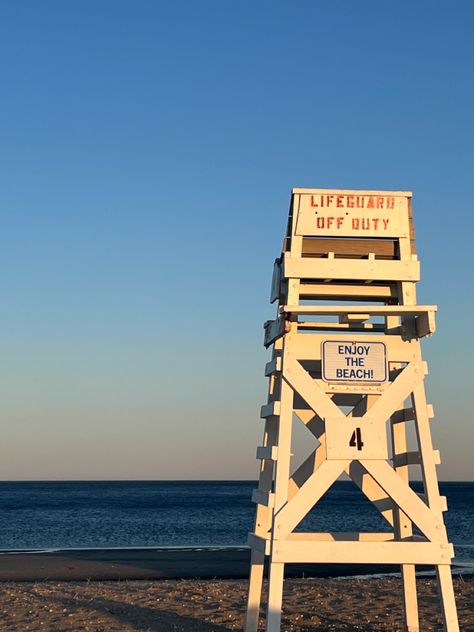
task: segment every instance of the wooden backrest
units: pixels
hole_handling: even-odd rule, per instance
[[[276,263],[276,274],[281,280],[281,287],[277,297],[275,282],[272,293],[272,300],[279,298],[284,302],[285,282],[292,278],[300,279],[301,286],[301,299],[363,300],[399,303],[399,283],[415,283],[419,277],[419,266],[417,262],[410,192],[400,191],[375,191],[308,189],[293,188],[286,236],[284,240],[282,256]]]

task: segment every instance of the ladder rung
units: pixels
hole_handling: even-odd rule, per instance
[[[285,305],[279,308],[281,313],[288,313],[302,315],[330,315],[353,316],[357,315],[367,317],[379,315],[380,316],[419,316],[428,313],[434,313],[438,310],[436,305],[422,305],[410,306],[406,305],[392,306],[387,305],[382,306],[378,305],[374,306],[370,305],[331,306],[325,305]]]
[[[391,420],[393,424],[399,423],[403,423],[409,421],[413,421],[415,418],[415,409],[412,407],[408,407],[397,411],[392,415]],[[434,409],[432,404],[426,404],[426,413],[429,419],[431,419],[435,416]]]
[[[275,373],[281,371],[281,356],[277,356],[265,365],[265,376],[269,377]]]
[[[420,453],[416,451],[408,452],[402,454],[398,454],[393,457],[393,463],[394,467],[400,467],[408,465],[417,465],[421,463]],[[439,450],[433,450],[433,457],[435,465],[439,465],[441,462],[441,456]]]
[[[263,536],[258,535],[252,532],[248,532],[247,544],[252,550],[256,550],[268,555],[270,551],[270,543],[269,539]]]
[[[277,446],[268,446],[266,447],[262,446],[257,448],[257,452],[256,457],[257,459],[268,460],[276,461],[277,459],[278,450]]]
[[[270,508],[274,506],[274,494],[271,492],[267,492],[257,489],[252,492],[252,501],[256,504],[262,505]]]
[[[401,454],[394,455],[393,460],[393,464],[395,468],[410,465],[418,465],[421,461],[419,452],[415,451],[406,452]]]
[[[407,408],[401,409],[397,411],[392,415],[391,420],[392,424],[403,423],[409,421],[413,421],[415,418],[415,411],[413,407],[409,407]]]
[[[446,496],[439,495],[440,510],[445,513],[448,509],[447,500]],[[425,494],[423,493],[417,493],[417,495],[424,503],[428,505],[427,498]]]
[[[263,419],[273,416],[278,416],[280,413],[280,401],[273,401],[261,407],[260,417]]]

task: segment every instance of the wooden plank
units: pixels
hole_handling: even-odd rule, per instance
[[[352,260],[348,262],[341,259],[327,259],[297,258],[285,256],[283,264],[284,277],[300,279],[334,279],[357,280],[392,281],[418,281],[420,277],[419,261],[390,261],[380,260],[376,261],[362,260]]]
[[[247,601],[247,606],[245,624],[245,632],[257,632],[263,580],[265,553],[252,548],[248,596]]]
[[[281,356],[275,356],[271,361],[266,364],[265,369],[265,376],[268,377],[280,371],[281,371]]]
[[[354,417],[350,418],[338,416],[337,418],[325,417],[325,423],[327,460],[345,459],[349,460],[374,459],[379,460],[388,458],[387,438],[385,427],[377,420],[367,417],[369,413],[362,417]],[[350,439],[355,436],[357,431],[359,433],[360,445]]]
[[[270,303],[272,303],[279,299],[280,293],[280,287],[282,279],[282,275],[281,258],[275,260],[273,273],[270,297]]]
[[[270,565],[269,563],[269,581],[268,598],[266,622],[266,632],[280,632],[281,620],[284,571],[284,564],[277,562],[272,554]]]
[[[347,323],[325,322],[308,322],[299,322],[297,326],[298,332],[309,331],[353,331],[362,332],[367,331],[384,332],[386,328],[383,324],[365,323],[360,324],[356,323]]]
[[[454,554],[451,544],[425,542],[348,542],[338,541],[328,542],[275,540],[273,551],[273,560],[288,563],[331,563],[354,564],[428,564],[432,565],[443,564],[448,564]]]
[[[252,502],[270,508],[274,506],[274,493],[266,491],[259,490],[261,489],[257,489],[252,491]]]
[[[290,324],[285,317],[281,316],[274,320],[270,320],[265,322],[264,327],[264,346],[267,347],[274,343],[278,339],[290,330]]]
[[[303,256],[310,256],[314,257],[327,256],[328,252],[332,252],[336,255],[342,256],[345,258],[358,258],[367,257],[368,253],[374,253],[378,258],[395,259],[397,254],[396,240],[376,239],[331,239],[303,238],[302,245],[302,252]]]
[[[270,543],[269,539],[249,531],[247,538],[247,543],[249,547],[253,550],[259,551],[264,554],[268,554],[269,550],[269,545]]]
[[[335,283],[331,284],[323,283],[300,282],[300,300],[316,298],[319,299],[341,300],[376,301],[395,299],[397,295],[395,284],[388,285],[378,285],[372,284],[369,286],[365,285]]]
[[[436,325],[435,316],[433,312],[429,313],[423,314],[416,319],[416,328],[419,339],[420,338],[434,334],[436,330]]]
[[[316,194],[300,196],[300,206],[296,221],[296,235],[310,237],[341,238],[348,237],[360,239],[384,238],[391,239],[409,238],[409,228],[408,207],[406,198],[387,196],[320,195]]]
[[[312,508],[315,504],[344,471],[349,462],[345,461],[329,461],[325,460],[320,466],[310,477],[287,504],[275,515],[274,522],[274,537],[278,539],[283,539],[287,537]]]
[[[433,542],[445,542],[445,533],[444,526],[437,516],[397,474],[389,464],[385,461],[375,461],[367,460],[360,463],[385,491],[388,495],[422,532],[427,538]]]
[[[309,541],[326,542],[330,541],[377,542],[394,541],[394,534],[390,532],[307,532],[293,532],[287,536],[287,541]]]
[[[257,448],[256,458],[263,460],[269,460],[276,461],[278,454],[278,446],[261,446]]]
[[[325,305],[284,305],[280,307],[280,313],[288,313],[298,315],[335,315],[333,316],[347,315],[368,314],[372,316],[417,316],[437,311],[437,305],[419,305],[415,306],[399,305],[394,306],[386,305],[376,305],[372,306],[362,305],[345,305],[341,306]]]
[[[279,511],[282,506],[287,502],[288,494],[288,481],[290,477],[291,447],[293,416],[293,406],[294,394],[293,390],[286,382],[282,380],[280,385],[281,393],[281,408],[279,421],[278,438],[277,443],[279,457],[275,467],[274,486],[275,500],[274,511]]]
[[[280,401],[273,401],[266,404],[261,407],[260,418],[264,419],[273,416],[278,416],[280,413]]]
[[[402,408],[394,412],[391,417],[391,424],[397,424],[412,421],[415,419],[415,411],[413,407],[409,407],[405,408]]]
[[[417,451],[410,451],[402,454],[395,454],[392,460],[393,464],[395,468],[411,465],[421,465],[421,454]],[[441,458],[439,450],[434,450],[433,455],[435,464],[438,465],[441,463]]]
[[[415,387],[422,382],[425,374],[425,363],[421,362],[412,362],[405,367],[395,380],[390,385],[372,407],[370,413],[371,417],[380,419],[381,422],[385,422],[403,403],[412,392]]]
[[[328,194],[339,195],[337,194],[348,195],[379,196],[387,196],[411,198],[414,194],[410,191],[376,190],[331,189],[317,188],[304,188],[296,187],[292,189],[292,195]]]
[[[394,468],[404,467],[410,465],[419,465],[421,460],[420,455],[418,451],[411,451],[400,454],[394,454],[392,461]]]
[[[317,415],[322,418],[329,417],[340,417],[345,418],[342,412],[316,383],[295,358],[288,352],[285,356],[283,368],[283,378],[287,381],[297,393],[299,393]]]
[[[437,576],[444,623],[444,628],[446,632],[459,632],[459,627],[451,571],[450,566],[445,563],[443,563],[437,567]]]
[[[433,512],[438,515],[439,519],[443,521],[436,470],[436,465],[429,422],[424,384],[420,383],[413,389],[412,402],[416,411],[416,418],[415,429],[417,436],[418,445],[422,458],[421,470],[428,503]],[[441,528],[445,531],[444,523]]]

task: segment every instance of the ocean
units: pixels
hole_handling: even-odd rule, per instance
[[[69,548],[229,546],[245,544],[248,531],[252,530],[255,508],[250,499],[256,483],[245,481],[217,481],[169,482],[157,481],[99,482],[0,482],[0,550]],[[299,530],[329,531],[359,531],[388,530],[388,525],[351,482],[337,482],[300,525]],[[440,492],[447,496],[449,511],[444,515],[450,540],[455,544],[456,564],[474,567],[474,482],[440,483]],[[413,483],[414,491],[421,491],[421,484]]]

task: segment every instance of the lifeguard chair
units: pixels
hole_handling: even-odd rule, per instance
[[[265,558],[270,566],[266,632],[280,631],[284,569],[286,563],[391,564],[401,565],[407,631],[419,631],[415,565],[433,565],[436,569],[445,628],[449,632],[459,631],[450,566],[453,553],[443,521],[446,499],[439,494],[436,467],[440,461],[439,452],[433,449],[430,427],[433,409],[426,401],[424,382],[427,368],[421,354],[420,338],[434,334],[436,305],[416,305],[416,283],[420,277],[413,227],[411,193],[398,191],[374,191],[293,189],[289,217],[281,255],[275,262],[270,301],[278,303],[277,318],[265,324],[265,347],[272,347],[272,357],[264,372],[269,379],[268,400],[260,412],[265,424],[263,444],[256,450],[260,464],[259,484],[252,497],[257,506],[255,529],[249,536],[251,567],[245,632],[257,631]],[[305,533],[294,530],[336,480],[345,473],[382,514],[391,530],[379,533]],[[292,469],[292,428],[294,420],[307,426],[319,444],[312,454]],[[408,486],[411,465],[420,465],[424,492],[418,495]],[[407,431],[410,425],[414,426],[415,445],[410,447]]]

